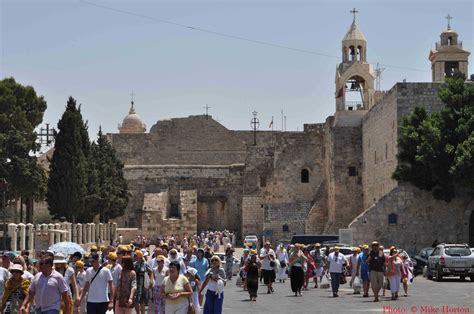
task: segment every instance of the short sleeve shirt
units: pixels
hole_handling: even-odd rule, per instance
[[[332,253],[330,253],[328,257],[328,262],[330,262],[329,268],[329,272],[332,273],[342,273],[343,271],[343,264],[347,261],[344,255],[340,253],[336,255],[334,252]]]
[[[165,293],[168,294],[182,292],[186,291],[185,290],[185,285],[189,283],[188,279],[184,276],[180,274],[175,282],[171,280],[169,276],[165,277],[163,281],[164,289]],[[185,296],[181,296],[180,298],[171,300],[172,299],[168,299],[167,298],[166,303],[173,304],[178,304],[183,302],[187,302],[187,297]]]
[[[88,302],[98,303],[109,302],[108,289],[108,283],[113,281],[112,274],[108,268],[102,267],[99,273],[90,285],[87,298]],[[96,271],[91,267],[86,270],[86,282],[90,283],[95,275],[96,275]]]
[[[385,257],[384,255],[380,256],[378,252],[375,252],[371,251],[369,255],[371,259],[370,259],[369,263],[369,267],[370,271],[384,272],[383,271],[383,270],[385,262]]]
[[[368,254],[364,252],[363,252],[358,255],[358,264],[359,262],[361,272],[367,272],[369,271],[369,267],[366,261],[368,257]]]
[[[262,260],[261,261],[261,269],[264,270],[271,270],[274,268],[270,266],[270,261],[271,261],[269,256],[267,256]],[[272,250],[274,249],[268,249],[262,248],[260,251],[260,256],[263,255],[271,255],[276,256],[274,251]]]
[[[38,273],[34,278],[30,286],[30,292],[35,293],[35,304],[37,309],[41,309],[42,312],[53,310],[59,310],[61,303],[61,297],[62,293],[69,291],[66,281],[60,273],[55,270],[52,270],[51,274],[48,276],[43,275],[42,273]]]

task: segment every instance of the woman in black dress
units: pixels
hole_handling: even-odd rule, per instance
[[[291,288],[295,296],[301,295],[301,290],[303,286],[304,282],[304,267],[307,259],[301,250],[305,245],[295,244],[294,249],[289,258],[290,274]]]
[[[247,288],[250,298],[251,301],[256,301],[258,288],[258,283],[260,263],[257,260],[257,254],[255,250],[252,250],[251,253],[250,257],[247,262],[246,266],[247,276]]]

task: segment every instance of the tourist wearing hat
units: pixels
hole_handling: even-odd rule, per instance
[[[142,314],[146,313],[146,307],[148,306],[151,296],[153,285],[153,272],[146,262],[144,258],[144,252],[138,249],[135,252],[135,256],[134,269],[136,274],[137,280],[137,287],[135,305],[135,309],[138,314]]]
[[[355,248],[352,248],[352,254],[349,259],[349,267],[351,274],[350,286],[352,286],[353,290],[353,294],[360,294],[360,289],[361,287],[359,278],[357,281],[356,278],[358,277],[357,274],[358,256],[361,250],[357,247],[353,247]],[[356,282],[355,286],[354,282]]]
[[[243,250],[243,254],[240,259],[240,263],[239,266],[240,270],[239,275],[241,277],[242,281],[242,285],[241,285],[245,292],[247,290],[246,283],[246,276],[247,276],[245,267],[248,259],[249,259],[250,255],[250,251],[248,248],[244,248]]]
[[[30,282],[34,277],[34,275],[27,270],[27,265],[23,256],[19,255],[15,257],[12,262],[14,264],[18,264],[22,266],[24,273],[23,271],[22,277],[28,279]]]
[[[313,279],[315,284],[314,288],[318,288],[318,277],[321,282],[324,271],[324,269],[325,255],[321,254],[321,244],[319,243],[315,243],[314,249],[310,252],[311,257],[313,258],[315,265],[314,274]]]
[[[122,266],[118,263],[117,262],[118,257],[117,253],[113,252],[109,252],[107,258],[107,266],[106,266],[111,272],[113,280],[113,285],[115,290],[118,285],[119,278],[121,271],[122,273]]]
[[[90,256],[92,266],[86,270],[86,282],[80,301],[87,297],[87,314],[105,314],[107,310],[111,310],[113,307],[114,294],[112,274],[108,268],[101,266],[100,261],[100,256],[96,253],[92,253]]]
[[[336,246],[333,252],[329,254],[328,259],[328,268],[331,278],[331,284],[333,295],[333,297],[338,297],[338,293],[339,287],[341,280],[341,276],[344,276],[343,269],[346,264],[347,266],[347,261],[344,255],[339,252],[340,247]]]
[[[275,253],[271,247],[270,241],[266,241],[263,248],[260,251],[259,259],[260,259],[262,265],[261,267],[261,271],[265,285],[267,285],[267,293],[269,294],[275,292],[272,286],[275,279],[275,271],[274,269],[276,261]]]
[[[360,276],[360,278],[362,282],[363,293],[363,297],[368,297],[369,295],[370,280],[369,279],[369,267],[367,261],[367,260],[369,256],[369,245],[365,244],[361,246],[362,250],[362,252],[358,254],[358,257],[356,269],[356,276]]]
[[[84,269],[85,263],[81,260],[77,260],[74,265],[74,270],[75,274],[74,276],[76,280],[77,285],[78,297],[80,301],[81,297],[81,296],[84,290],[85,285],[86,281],[86,273]],[[78,314],[85,313],[86,311],[86,298],[83,298],[82,301],[78,302],[74,304],[74,314]]]
[[[134,306],[135,295],[137,287],[137,280],[136,274],[134,270],[133,260],[131,256],[126,256],[122,258],[122,264],[123,268],[117,285],[115,295],[116,297],[114,309],[116,314],[131,314],[133,310]]]
[[[246,285],[249,296],[251,301],[256,301],[258,289],[259,272],[261,265],[257,258],[257,254],[256,250],[252,250],[250,255],[247,261],[245,266],[246,280]]]
[[[165,304],[166,300],[161,294],[161,290],[163,283],[164,278],[169,275],[169,269],[165,266],[165,262],[166,258],[162,255],[155,256],[156,265],[153,269],[153,275],[155,283],[153,290],[153,296],[154,314],[165,314]]]
[[[63,313],[70,313],[71,309],[69,289],[63,276],[53,268],[53,257],[45,254],[43,258],[39,262],[40,273],[36,275],[31,283],[28,294],[28,296],[23,303],[20,312],[23,313],[29,313],[30,307],[34,300],[35,308],[37,314],[42,314],[54,312],[59,313],[61,306],[61,301],[64,305]]]
[[[221,266],[221,261],[219,257],[215,255],[216,256],[211,257],[211,266],[208,270],[205,275],[205,279],[200,291],[201,295],[207,286],[207,291],[205,297],[204,314],[218,314],[222,313],[222,309],[224,296],[224,287],[226,282],[224,269]]]
[[[54,264],[55,270],[59,272],[64,278],[69,289],[71,299],[70,300],[72,306],[72,303],[79,304],[79,296],[77,288],[77,284],[76,279],[74,275],[74,269],[68,266],[68,262],[65,257],[65,255],[61,253],[56,253],[54,259]]]
[[[307,259],[301,250],[305,246],[297,243],[298,244],[295,244],[290,256],[289,260],[290,274],[290,280],[292,292],[295,293],[295,297],[299,295],[302,296],[301,292],[304,282],[304,266]]]
[[[14,254],[8,251],[4,251],[2,254],[2,267],[8,270],[11,264],[12,259],[14,258]]]
[[[3,295],[0,306],[0,313],[19,313],[23,302],[28,296],[28,292],[30,284],[30,280],[22,277],[24,271],[23,267],[19,264],[14,264],[10,267],[9,271],[11,275],[10,279],[6,282]]]
[[[394,300],[398,299],[398,294],[400,286],[401,281],[401,277],[402,265],[403,262],[396,248],[393,245],[390,249],[389,257],[386,266],[386,270],[385,274],[389,281],[390,285],[391,295],[391,299]]]
[[[371,285],[374,295],[374,302],[379,302],[379,293],[383,286],[384,278],[384,273],[385,257],[383,251],[380,251],[380,245],[376,240],[371,244],[372,248],[367,259],[367,262],[369,266],[370,276],[370,281]]]

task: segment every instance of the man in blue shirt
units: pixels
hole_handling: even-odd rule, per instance
[[[369,248],[367,244],[362,245],[362,252],[358,255],[358,259],[356,276],[359,276],[359,272],[360,272],[360,276],[363,284],[363,290],[364,292],[363,297],[367,297],[370,295],[368,294],[370,284],[369,275],[369,267],[367,263],[367,259],[369,255]]]

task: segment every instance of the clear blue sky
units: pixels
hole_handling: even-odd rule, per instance
[[[230,129],[249,129],[252,110],[258,111],[262,129],[267,129],[271,117],[275,115],[275,129],[280,128],[280,110],[285,110],[288,130],[302,129],[303,124],[322,122],[334,112],[334,81],[337,58],[309,54],[222,37],[93,6],[77,0],[1,0],[1,78],[14,76],[19,83],[31,85],[47,100],[48,106],[44,121],[56,125],[64,109],[68,96],[73,95],[82,105],[84,118],[89,121],[90,133],[95,134],[101,124],[105,132],[117,132],[117,125],[129,111],[130,93],[134,90],[136,109],[149,129],[157,120],[205,113],[204,105],[209,104],[211,114]],[[125,11],[223,33],[335,56],[341,56],[341,41],[352,21],[351,8],[356,7],[359,11],[357,22],[368,41],[368,62],[424,70],[414,71],[387,66],[383,74],[382,89],[389,89],[398,81],[431,81],[429,51],[446,27],[446,16],[449,12],[454,18],[451,23],[466,48],[473,52],[473,0],[384,1],[380,0],[355,1],[263,0],[233,1],[229,0],[109,1],[87,0],[94,3]]]

